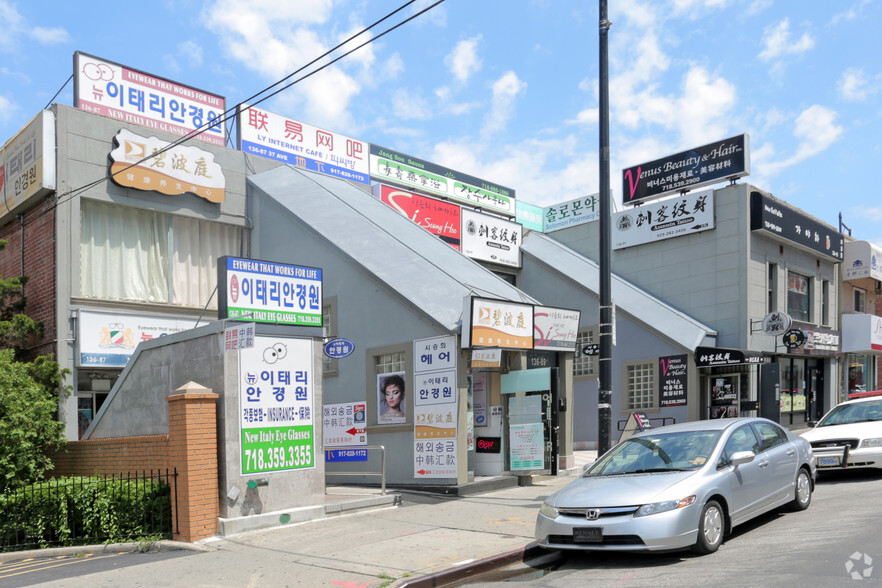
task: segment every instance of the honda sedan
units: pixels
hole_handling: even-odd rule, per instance
[[[732,528],[761,514],[788,504],[796,510],[804,510],[810,505],[816,472],[810,443],[771,421],[759,418],[733,418],[682,423],[639,433],[622,441],[604,455],[578,479],[552,495],[542,505],[536,521],[535,538],[540,547],[557,550],[672,550],[689,548],[702,555],[716,551]]]

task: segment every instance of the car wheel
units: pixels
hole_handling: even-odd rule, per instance
[[[793,510],[804,510],[808,508],[811,502],[812,496],[812,483],[808,472],[802,467],[797,474],[795,489],[795,495],[794,499],[791,503]]]
[[[725,528],[725,517],[722,508],[718,502],[714,500],[710,500],[704,506],[699,520],[698,537],[696,542],[692,549],[693,552],[701,554],[709,554],[717,551],[722,542]]]

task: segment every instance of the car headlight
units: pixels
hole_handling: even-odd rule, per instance
[[[543,503],[540,509],[540,514],[547,517],[552,519],[557,518],[559,513],[557,508],[552,506],[547,503]]]
[[[871,438],[867,439],[864,439],[859,447],[865,448],[874,447],[882,447],[882,438]]]
[[[669,511],[685,507],[695,502],[696,496],[692,495],[682,499],[666,501],[648,504],[642,506],[635,512],[634,517],[640,517]]]

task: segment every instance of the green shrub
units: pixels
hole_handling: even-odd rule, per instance
[[[165,480],[91,477],[72,477],[35,483],[0,495],[0,549],[18,549],[37,546],[74,545],[105,542],[136,541],[145,537],[172,536],[172,524],[170,486]]]

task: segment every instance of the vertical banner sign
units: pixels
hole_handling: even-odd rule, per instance
[[[687,355],[682,355],[659,357],[659,388],[660,406],[664,407],[677,406],[685,406],[687,402]]]
[[[239,104],[238,125],[239,149],[244,152],[287,163],[308,170],[364,184],[370,184],[368,144],[312,125],[269,112],[258,107]]]
[[[223,115],[226,109],[224,97],[208,93],[77,51],[74,55],[74,107],[113,118],[124,122],[183,136],[211,123],[194,138],[220,146],[226,146],[226,135],[223,123]]]
[[[457,426],[458,406],[456,358],[457,348],[455,335],[414,340],[414,424],[414,473],[416,478],[457,478]]]
[[[223,257],[218,261],[218,319],[233,318],[243,318],[254,322],[275,323],[304,326],[322,326],[322,269],[303,267],[258,260]]]
[[[313,342],[308,339],[262,336],[257,336],[253,348],[239,350],[239,385],[241,466],[243,475],[311,468],[315,466]]]
[[[55,188],[56,183],[55,134],[55,119],[52,111],[43,110],[13,137],[0,146],[0,219],[17,211],[16,209],[32,199],[51,193]]]

